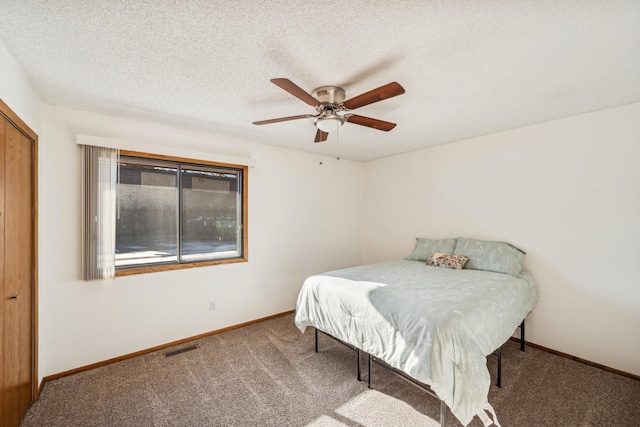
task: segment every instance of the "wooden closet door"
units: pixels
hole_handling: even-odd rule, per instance
[[[4,361],[5,357],[4,340],[4,323],[6,301],[8,296],[5,291],[4,258],[5,250],[4,243],[5,239],[4,237],[5,211],[4,207],[5,193],[5,153],[6,149],[5,139],[6,121],[4,117],[0,115],[0,299],[0,371],[0,427],[3,427],[9,423],[5,422],[4,398],[5,394],[4,377]]]
[[[2,338],[3,342],[1,346],[3,363],[1,378],[2,384],[3,427],[17,427],[33,400],[34,310],[34,207],[33,187],[34,143],[1,115],[3,123],[0,128],[4,128],[2,146],[2,186],[3,206],[1,205],[3,240],[0,245],[2,252],[0,275],[2,279]]]

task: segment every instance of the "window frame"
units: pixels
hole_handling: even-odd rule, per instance
[[[242,238],[242,252],[241,256],[233,258],[176,263],[116,268],[115,277],[175,270],[216,265],[229,264],[244,262],[248,262],[248,170],[248,166],[173,156],[156,154],[125,150],[120,150],[120,155],[140,158],[154,160],[176,162],[189,164],[197,166],[209,166],[226,168],[230,168],[242,171],[242,178],[241,182],[242,192],[241,198],[242,210],[241,216],[242,220],[241,230]]]

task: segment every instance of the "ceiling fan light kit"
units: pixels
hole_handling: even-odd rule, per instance
[[[334,132],[344,123],[345,119],[344,117],[333,113],[329,113],[320,116],[314,119],[314,123],[319,130],[329,133]]]
[[[351,114],[350,111],[356,108],[406,93],[404,88],[396,82],[390,83],[346,101],[346,93],[344,89],[336,86],[322,86],[315,89],[310,94],[305,91],[286,78],[277,78],[270,81],[304,102],[315,108],[318,114],[314,115],[307,114],[253,122],[255,126],[305,118],[314,118],[314,123],[318,130],[314,142],[321,142],[327,139],[328,133],[336,131],[345,121],[383,131],[388,131],[394,128],[396,124],[372,118]],[[341,111],[346,113],[340,115]]]

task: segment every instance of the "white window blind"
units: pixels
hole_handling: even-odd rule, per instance
[[[83,280],[109,279],[115,277],[115,263],[117,179],[119,149],[82,145],[83,157]]]

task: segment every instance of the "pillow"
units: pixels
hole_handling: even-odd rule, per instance
[[[465,256],[443,253],[436,252],[431,254],[431,255],[427,261],[427,265],[437,267],[441,267],[460,270],[464,267],[465,263],[469,260]]]
[[[431,254],[435,252],[446,253],[452,253],[456,243],[456,239],[451,239],[431,240],[423,238],[416,238],[416,244],[411,254],[404,259],[408,260],[412,260],[424,262],[429,258]]]
[[[524,258],[525,252],[505,242],[478,240],[457,237],[456,244],[453,254],[469,257],[469,259],[464,268],[470,269],[483,270],[516,275],[520,273],[522,259]]]

